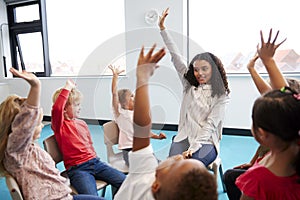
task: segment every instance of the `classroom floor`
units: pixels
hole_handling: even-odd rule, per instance
[[[228,169],[240,164],[247,162],[249,162],[254,154],[258,144],[253,137],[243,136],[236,136],[224,135],[221,141],[221,151],[220,156],[222,160],[223,170],[224,172]],[[107,160],[105,147],[103,135],[103,130],[102,126],[96,125],[89,125],[90,130],[94,144],[95,149],[98,155],[103,161]],[[163,160],[167,157],[169,148],[171,143],[171,137],[177,133],[173,131],[162,131],[167,135],[167,139],[163,140],[151,140],[152,145],[154,149],[156,155],[158,159]],[[5,183],[5,179],[1,177],[0,180],[0,200],[11,200],[11,198]],[[50,125],[46,125],[41,133],[41,137],[37,142],[42,146],[42,141],[49,136],[53,134]],[[226,193],[224,193],[221,184],[221,180],[219,175],[218,178],[218,186],[219,200],[228,200]],[[108,187],[105,194],[105,198],[108,200],[112,199],[110,187]],[[61,170],[64,168],[62,164],[57,166]],[[153,130],[153,132],[157,133],[161,132],[157,130]]]

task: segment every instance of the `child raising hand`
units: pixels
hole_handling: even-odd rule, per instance
[[[43,113],[40,104],[41,84],[39,80],[34,74],[24,71],[21,72],[11,67],[10,72],[14,75],[23,79],[30,85],[30,89],[27,98],[23,98],[16,95],[10,95],[0,104],[0,174],[10,173],[16,180],[22,192],[24,199],[58,199],[67,200],[76,199],[74,200],[83,199],[87,200],[98,199],[103,199],[101,198],[92,196],[82,195],[71,196],[71,190],[66,179],[60,175],[59,170],[55,167],[55,163],[50,155],[37,144],[33,141],[39,138],[43,127],[42,121],[43,117]]]
[[[119,75],[124,71],[117,67],[110,65],[109,67],[113,74],[111,92],[112,90],[112,104],[114,115],[115,120],[118,125],[120,131],[119,135],[118,148],[122,151],[124,160],[127,166],[129,166],[128,153],[132,150],[133,136],[133,121],[134,99],[134,94],[128,89],[117,89],[117,83]],[[151,131],[151,138],[156,139],[165,139],[166,137],[165,133],[156,134]]]

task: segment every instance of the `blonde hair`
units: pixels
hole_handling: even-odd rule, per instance
[[[118,89],[118,93],[119,103],[120,103],[122,108],[126,107],[126,106],[128,102],[128,95],[131,95],[131,91],[128,89],[120,89],[119,91]]]
[[[25,102],[26,98],[22,98],[16,95],[9,95],[0,105],[0,155],[0,173],[1,177],[5,172],[5,169],[3,165],[4,154],[7,144],[8,137],[11,132],[12,132],[11,127],[11,125],[16,116],[20,111],[21,105]]]
[[[78,89],[74,88],[70,91],[66,105],[70,105],[75,102],[81,101],[83,97],[81,93]],[[53,103],[54,103],[61,92],[63,88],[59,88],[61,89],[56,90],[52,97],[52,99]]]

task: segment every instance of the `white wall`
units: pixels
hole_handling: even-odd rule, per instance
[[[183,17],[182,0],[154,0],[150,1],[144,0],[125,0],[126,18],[126,34],[125,34],[127,49],[127,76],[120,78],[119,86],[129,88],[134,90],[135,86],[135,68],[139,51],[141,46],[145,45],[146,48],[155,43],[160,47],[164,45],[160,37],[158,27],[146,24],[144,20],[144,15],[147,10],[154,8],[161,13],[163,9],[170,7],[170,12],[166,24],[169,30],[171,30],[181,50],[184,39],[182,25]],[[170,61],[170,56],[168,55],[160,62],[160,67],[151,80],[150,92],[152,109],[153,121],[157,123],[162,123],[177,124],[178,122],[181,99],[181,85]],[[226,117],[225,127],[236,128],[250,128],[251,124],[251,107],[255,98],[259,96],[250,77],[248,76],[232,76],[228,75],[231,92],[231,101],[228,107]],[[74,79],[85,97],[82,103],[82,110],[81,117],[92,119],[112,119],[110,89],[111,77],[82,77]],[[41,106],[43,107],[45,115],[51,115],[52,96],[53,92],[58,88],[63,86],[67,78],[61,77],[54,77],[50,78],[41,78],[42,86],[42,91]],[[23,80],[15,79],[4,79],[1,73],[0,83],[8,83],[3,85],[0,84],[0,100],[2,100],[10,93],[15,93],[23,96],[27,95],[28,86]],[[5,11],[3,1],[0,1],[0,22],[2,23],[5,16],[3,11]],[[1,60],[0,68],[3,69],[2,52],[0,52]],[[97,53],[96,49],[93,53]],[[82,70],[85,70],[84,65]],[[101,60],[101,53],[99,57]]]

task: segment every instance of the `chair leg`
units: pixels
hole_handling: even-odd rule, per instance
[[[226,191],[227,193],[226,188],[223,177],[223,172],[222,165],[220,165],[219,168],[219,172],[220,176],[223,189],[223,193],[224,191],[226,194]]]
[[[105,186],[102,190],[102,192],[101,197],[105,197],[106,189],[107,186]]]

